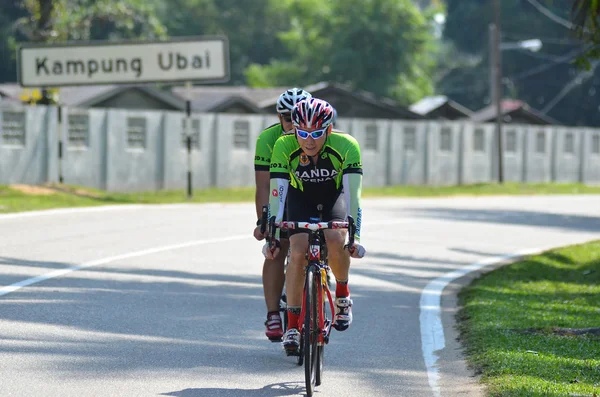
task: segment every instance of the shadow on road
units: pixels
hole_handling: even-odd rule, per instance
[[[224,388],[192,388],[161,394],[165,396],[184,397],[251,397],[255,396],[266,397],[274,397],[300,395],[305,395],[304,384],[303,382],[289,382],[285,383],[279,383],[271,384],[259,389],[246,389]]]
[[[406,208],[401,211],[404,213],[409,212],[413,216],[446,220],[490,223],[520,225],[561,229],[590,232],[600,232],[600,217],[576,215],[569,215],[538,211],[510,210],[501,210],[464,209],[450,208],[435,207],[431,208]]]

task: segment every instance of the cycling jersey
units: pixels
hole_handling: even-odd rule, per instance
[[[360,205],[362,182],[362,166],[360,148],[357,141],[350,135],[333,132],[326,139],[324,146],[318,154],[316,164],[305,154],[298,143],[296,135],[286,135],[278,139],[274,147],[270,166],[271,188],[271,193],[269,202],[270,214],[275,215],[277,223],[283,219],[283,207],[280,203],[284,203],[288,194],[288,187],[292,189],[289,200],[311,203],[320,198],[332,205],[343,191],[346,203],[346,215],[350,215],[354,218],[356,225],[355,241],[360,241],[360,231],[362,212]],[[298,218],[294,221],[303,221]]]
[[[284,132],[281,123],[276,123],[261,132],[256,142],[255,156],[254,165],[255,171],[269,171],[271,160],[272,151],[278,138],[284,134]]]

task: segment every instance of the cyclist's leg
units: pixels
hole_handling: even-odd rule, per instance
[[[299,343],[299,335],[298,331],[300,322],[300,311],[302,306],[302,302],[304,279],[304,269],[306,265],[306,260],[305,256],[308,246],[308,233],[296,230],[289,230],[290,253],[289,262],[286,269],[285,284],[288,312],[288,330],[284,338],[284,347],[288,353],[298,349]],[[291,189],[288,193],[288,216],[290,220],[297,221],[308,220],[311,216],[306,207],[305,203],[305,199],[300,192]]]
[[[352,302],[348,282],[349,278],[350,258],[349,253],[344,248],[347,232],[339,230],[325,230],[325,237],[327,245],[329,265],[336,279],[336,314],[334,320],[334,326],[337,330],[342,331],[348,328],[352,321]],[[328,210],[324,214],[325,220],[344,220],[346,216],[346,209],[345,202],[341,193],[336,199],[334,203],[324,207]]]
[[[285,283],[287,302],[288,330],[286,332],[283,342],[283,346],[288,353],[295,353],[299,347],[299,341],[300,315],[302,304],[304,277],[304,269],[306,265],[305,255],[308,245],[308,233],[290,233],[290,261],[287,266]]]
[[[308,233],[301,232],[299,233],[295,233],[290,236],[290,246],[291,250],[290,255],[290,262],[288,265],[286,276],[286,289],[288,306],[295,306],[300,307],[302,303],[304,272],[307,261],[305,257],[308,246]]]
[[[283,335],[283,331],[282,320],[279,311],[279,305],[284,283],[284,264],[287,254],[287,249],[289,246],[289,241],[286,239],[281,239],[281,249],[279,255],[273,260],[265,260],[263,266],[262,278],[265,301],[267,308],[267,319],[265,323],[266,329],[265,333],[268,338],[273,341],[280,341]]]

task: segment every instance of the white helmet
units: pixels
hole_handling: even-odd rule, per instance
[[[277,101],[276,107],[277,113],[288,113],[292,111],[297,103],[303,100],[312,98],[312,95],[308,92],[300,88],[292,88],[282,93]]]

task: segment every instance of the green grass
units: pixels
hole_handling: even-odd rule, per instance
[[[489,396],[600,396],[600,334],[590,334],[565,336],[557,331],[561,328],[578,329],[600,327],[600,240],[592,243],[550,251],[484,275],[462,291],[459,298],[463,307],[458,315],[462,341],[466,347],[469,364],[482,376],[482,381],[488,386]]]
[[[129,204],[136,203],[141,204],[178,203],[191,202],[195,203],[218,202],[252,202],[254,198],[254,188],[217,189],[217,188],[194,190],[192,199],[188,201],[185,189],[177,190],[150,192],[122,193],[112,193],[98,190],[67,185],[49,185],[45,186],[55,190],[54,194],[48,195],[39,195],[24,193],[7,186],[0,186],[0,213],[16,212],[54,208],[88,206],[112,204]],[[502,185],[496,184],[480,184],[460,186],[437,187],[425,186],[396,186],[376,188],[364,188],[362,197],[425,197],[496,195],[551,194],[600,194],[600,186],[588,186],[580,184],[525,184],[507,183]]]

